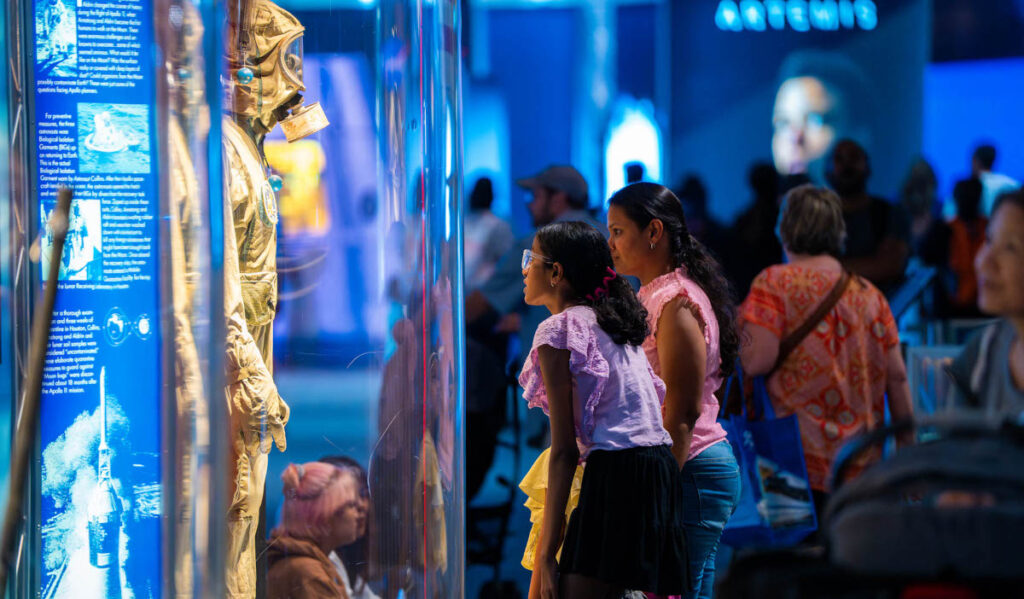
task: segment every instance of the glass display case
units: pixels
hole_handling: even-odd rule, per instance
[[[42,367],[41,419],[23,499],[25,516],[10,588],[12,597],[278,597],[295,585],[320,586],[350,597],[459,597],[463,595],[463,488],[462,177],[459,4],[453,1],[303,2],[284,0],[7,0],[5,15],[8,35],[7,172],[3,187],[2,340],[0,367],[13,399],[22,397],[25,372]],[[45,364],[31,364],[28,325],[45,284],[56,284],[57,295]],[[73,190],[65,252],[52,256],[56,192],[64,186]],[[43,280],[51,260],[60,260],[58,281]],[[21,402],[9,400],[5,416],[18,414]]]

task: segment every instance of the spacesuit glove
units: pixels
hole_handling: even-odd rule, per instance
[[[290,408],[284,400],[279,394],[275,393],[275,397],[268,403],[268,408],[266,420],[266,430],[268,434],[262,439],[261,450],[265,453],[269,453],[271,439],[279,451],[285,451],[287,446],[285,432],[285,427],[289,419],[290,413]]]

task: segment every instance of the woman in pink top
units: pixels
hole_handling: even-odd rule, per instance
[[[732,293],[717,263],[704,247],[689,234],[680,201],[667,187],[651,183],[634,183],[611,197],[608,212],[609,244],[617,270],[622,273],[636,276],[641,280],[640,299],[647,311],[651,330],[642,346],[657,375],[663,379],[667,388],[664,410],[664,423],[673,440],[673,452],[682,473],[684,523],[686,528],[691,584],[685,597],[711,598],[714,586],[715,560],[721,534],[739,499],[741,474],[723,428],[717,422],[719,406],[714,394],[732,368],[738,352]]]
[[[605,240],[595,228],[577,221],[547,225],[537,232],[531,250],[524,251],[525,302],[549,308],[552,315],[540,324],[519,379],[530,407],[540,407],[550,416],[551,436],[547,491],[530,592],[530,598],[619,598],[624,590],[639,590],[671,594],[686,589],[686,540],[679,506],[682,500],[677,467],[669,448],[672,442],[660,419],[665,387],[654,374],[640,346],[647,334],[646,313],[627,283],[616,275]],[[578,504],[565,527],[565,510],[576,466],[581,458],[586,460]],[[561,561],[556,565],[558,547],[562,545]]]

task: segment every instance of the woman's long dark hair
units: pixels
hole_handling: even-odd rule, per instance
[[[735,298],[731,286],[722,273],[722,268],[706,247],[690,235],[681,202],[671,190],[659,184],[644,182],[639,182],[627,186],[615,193],[608,202],[623,209],[628,217],[642,230],[653,220],[658,218],[663,224],[665,236],[669,241],[674,268],[683,267],[687,276],[700,286],[710,301],[718,324],[721,361],[720,373],[725,378],[733,372],[739,346],[739,337],[736,328]]]
[[[536,237],[543,255],[562,266],[564,278],[571,288],[573,301],[593,308],[599,325],[616,344],[641,345],[648,334],[647,312],[628,283],[620,276],[614,275],[613,264],[607,241],[597,229],[583,222],[560,222],[547,225],[537,232]]]

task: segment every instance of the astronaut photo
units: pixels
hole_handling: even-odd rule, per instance
[[[102,252],[101,209],[99,200],[74,200],[71,206],[68,231],[59,269],[58,280],[75,281],[96,281],[102,279]],[[41,238],[41,255],[42,275],[47,276],[50,256],[52,250],[53,234],[48,223],[51,209],[41,211],[41,216],[44,220],[43,234]]]
[[[73,77],[77,75],[77,34],[75,7],[64,0],[39,0],[36,5],[36,38],[37,60],[41,68],[40,76]]]

